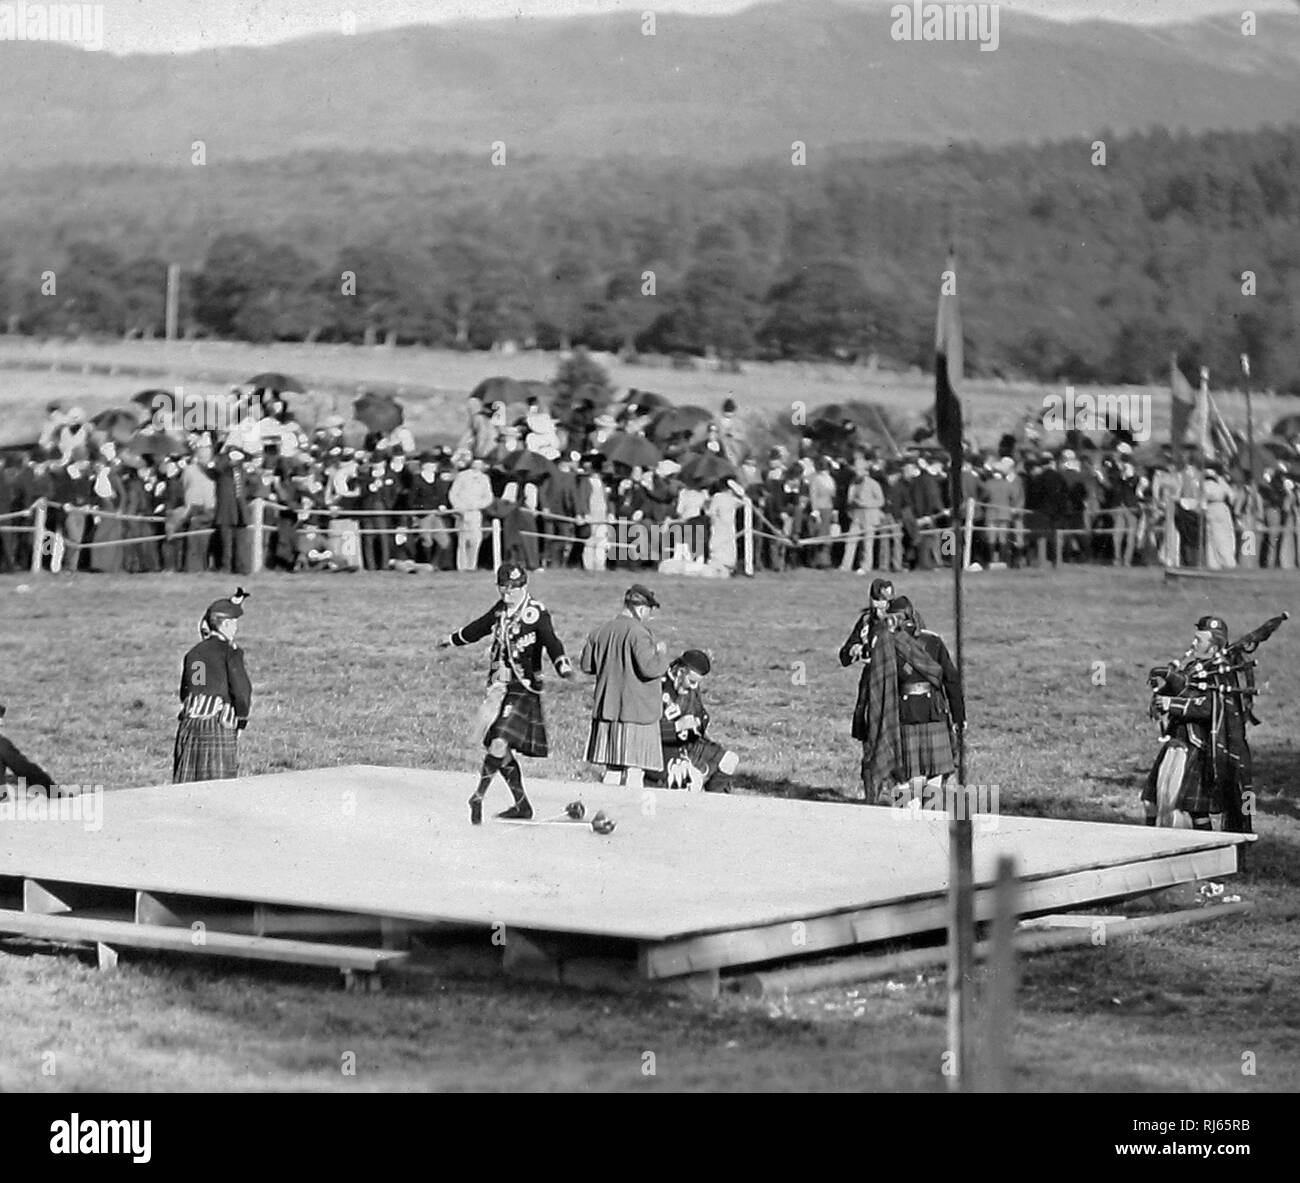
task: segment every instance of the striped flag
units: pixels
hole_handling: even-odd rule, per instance
[[[950,253],[946,270],[942,276],[936,327],[936,390],[935,421],[938,440],[959,466],[963,445],[963,430],[961,404],[953,384],[962,382],[964,365],[961,323],[955,257]]]
[[[1196,395],[1179,368],[1176,354],[1171,354],[1170,365],[1171,409],[1171,424],[1170,443],[1176,448],[1188,442],[1189,431],[1196,406]],[[1199,433],[1195,441],[1189,441],[1199,443]]]
[[[1182,442],[1201,449],[1206,461],[1218,460],[1230,462],[1236,457],[1237,444],[1221,415],[1209,391],[1209,375],[1207,369],[1202,368],[1200,387],[1193,396],[1193,407]]]

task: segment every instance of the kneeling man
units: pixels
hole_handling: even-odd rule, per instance
[[[707,737],[709,717],[702,699],[701,684],[712,668],[708,656],[700,650],[688,650],[672,662],[662,682],[663,711],[660,725],[665,769],[647,783],[666,783],[669,788],[685,788],[692,791],[730,792],[730,778],[738,766],[738,755]]]

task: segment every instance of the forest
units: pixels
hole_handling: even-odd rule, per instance
[[[1240,353],[1250,354],[1255,385],[1300,393],[1300,127],[1192,134],[1163,131],[991,149],[963,145],[883,155],[841,151],[817,160],[735,165],[513,157],[500,168],[484,157],[318,153],[199,169],[119,167],[33,170],[6,178],[0,236],[0,324],[9,334],[159,336],[163,331],[166,264],[182,264],[181,329],[187,335],[238,339],[422,343],[483,350],[498,343],[749,358],[876,359],[881,366],[928,366],[932,356],[935,298],[950,244],[955,249],[970,375],[1136,384],[1165,377],[1171,351],[1209,366],[1223,385],[1235,383]]]

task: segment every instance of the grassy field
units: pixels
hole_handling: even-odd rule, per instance
[[[11,943],[0,965],[8,1016],[0,1035],[0,1089],[939,1089],[944,1035],[942,976],[839,989],[774,1004],[724,997],[717,1005],[447,980],[399,985],[375,997],[341,993],[334,975],[132,958],[108,976],[69,956]],[[1300,692],[1300,628],[1293,621],[1261,650],[1261,726],[1252,732],[1260,810],[1250,872],[1231,885],[1258,908],[1252,916],[1025,962],[1014,1053],[1017,1089],[1293,1090],[1300,1086],[1300,799],[1292,706]],[[1192,620],[1213,608],[1238,632],[1295,603],[1295,574],[1262,575],[1233,582],[1164,585],[1157,571],[1078,570],[973,574],[968,583],[966,650],[972,783],[998,784],[1005,812],[1137,824],[1137,789],[1155,748],[1144,686],[1147,667],[1183,652]],[[463,740],[486,656],[480,649],[435,654],[433,640],[487,605],[493,593],[487,576],[257,576],[242,636],[258,696],[241,753],[244,773],[360,762],[462,770],[470,785],[477,758]],[[221,577],[79,575],[31,580],[0,576],[0,699],[9,703],[7,733],[62,780],[116,788],[168,781],[178,664],[204,605],[231,588]],[[801,572],[722,582],[649,577],[666,604],[656,629],[671,646],[713,649],[709,699],[716,733],[742,754],[741,791],[824,799],[829,836],[855,782],[859,752],[848,731],[857,672],[840,670],[835,654],[865,594],[861,578]],[[617,606],[626,574],[540,573],[534,583],[570,648]],[[592,780],[581,758],[590,689],[550,679],[546,698],[555,755],[525,772]],[[901,578],[929,624],[952,638],[948,576],[930,572]],[[656,1075],[642,1076],[643,1052],[655,1052]],[[339,1069],[348,1051],[356,1055],[355,1077]],[[1242,1075],[1244,1053],[1254,1054],[1257,1075]]]
[[[0,445],[36,435],[46,401],[57,397],[93,412],[123,403],[140,388],[181,384],[192,394],[215,393],[262,370],[279,370],[296,376],[343,414],[360,386],[377,385],[398,391],[418,441],[461,432],[464,425],[463,397],[483,379],[495,375],[544,380],[555,376],[557,355],[527,351],[507,356],[414,348],[391,349],[341,345],[250,345],[233,342],[44,342],[0,336]],[[933,405],[933,379],[920,373],[898,374],[820,363],[746,363],[741,374],[728,374],[703,366],[693,372],[602,357],[617,388],[655,389],[680,404],[692,403],[716,410],[728,396],[737,400],[743,417],[787,416],[798,403],[808,412],[825,403],[859,399],[874,401],[915,425]],[[1014,430],[1028,408],[1042,409],[1045,396],[1062,394],[1063,385],[971,380],[964,383],[965,411],[975,443],[991,450],[1002,433]],[[1095,396],[1107,393],[1146,396],[1153,440],[1168,439],[1170,395],[1166,386],[1087,389]],[[1256,428],[1261,435],[1282,415],[1300,412],[1300,398],[1260,394],[1254,400]],[[1245,427],[1244,399],[1231,393],[1217,396],[1221,414],[1234,427]],[[86,373],[11,368],[39,364],[86,367]],[[91,367],[157,371],[146,376],[92,372]],[[1045,437],[1048,443],[1061,441],[1059,433]]]

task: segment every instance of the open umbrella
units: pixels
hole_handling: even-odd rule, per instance
[[[519,449],[508,454],[500,466],[502,471],[523,480],[549,478],[557,469],[553,461],[529,449]]]
[[[648,468],[657,465],[662,458],[661,450],[643,436],[626,433],[616,433],[603,442],[598,449],[610,462],[624,465],[629,468]]]
[[[1260,475],[1270,468],[1275,467],[1279,461],[1293,462],[1297,460],[1297,454],[1294,448],[1284,440],[1272,438],[1255,441],[1251,467],[1252,474]],[[1243,446],[1238,453],[1235,463],[1240,467],[1245,467],[1247,458],[1247,449]]]
[[[705,488],[714,484],[721,480],[740,480],[740,475],[732,464],[723,457],[711,451],[692,454],[683,460],[680,476],[683,483],[694,488]]]
[[[698,406],[685,405],[664,408],[657,412],[651,422],[647,431],[648,438],[659,444],[668,444],[674,441],[702,436],[703,430],[713,419],[712,413]]]
[[[665,396],[655,392],[630,388],[627,393],[621,401],[627,405],[635,405],[642,411],[652,411],[672,406],[671,400]]]
[[[165,433],[144,431],[137,434],[130,440],[130,448],[137,454],[145,457],[188,455],[189,449],[184,439],[178,436]]]
[[[472,391],[470,397],[479,398],[485,407],[495,402],[525,405],[530,392],[524,383],[505,376],[494,376],[481,381]]]
[[[305,387],[297,380],[280,372],[262,372],[247,380],[243,385],[258,389],[279,393],[284,392],[294,392],[301,393],[305,392]]]
[[[103,410],[91,418],[91,425],[107,437],[119,443],[126,443],[135,435],[140,425],[140,418],[134,409],[118,408]]]
[[[240,418],[235,410],[235,400],[228,394],[206,394],[184,393],[158,389],[142,391],[132,397],[131,402],[147,410],[155,427],[166,426],[185,431],[204,431],[225,432]]]
[[[404,422],[404,409],[391,395],[368,392],[354,402],[354,415],[369,431],[386,434],[394,430]]]
[[[826,404],[811,411],[803,433],[814,439],[829,443],[841,442],[845,436],[845,423],[853,424],[859,439],[870,437],[881,444],[901,443],[906,433],[900,424],[890,422],[885,412],[875,404],[857,400]],[[918,442],[934,432],[932,428],[914,433],[912,439]]]

